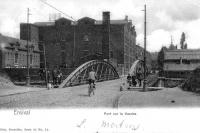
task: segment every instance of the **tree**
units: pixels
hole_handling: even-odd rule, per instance
[[[185,37],[185,33],[183,31],[181,37],[180,41],[181,49],[184,49]]]
[[[158,64],[158,68],[161,75],[163,74],[164,58],[164,52],[168,49],[166,47],[162,47],[158,54],[157,62]]]

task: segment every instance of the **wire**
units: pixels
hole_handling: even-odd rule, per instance
[[[40,0],[41,2],[56,10],[69,18],[70,18],[74,21],[77,21],[71,16],[70,16],[62,11],[53,6],[45,1],[41,0]]]

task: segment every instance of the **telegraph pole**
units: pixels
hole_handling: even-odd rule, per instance
[[[27,74],[26,81],[26,85],[30,85],[30,80],[29,67],[30,67],[29,64],[29,17],[30,13],[29,12],[29,7],[27,10]]]
[[[143,87],[143,91],[146,91],[146,3],[144,6],[144,55],[143,53],[144,59],[144,67],[143,65],[144,69],[144,76]]]
[[[43,48],[44,60],[45,74],[46,87],[49,89],[48,86],[49,81],[48,80],[48,76],[47,69],[46,60],[46,56],[45,43],[43,43]]]
[[[74,29],[73,33],[74,31],[73,36],[73,52],[72,50],[73,54],[72,61],[73,59],[72,63],[73,61],[73,68],[75,64],[75,52],[76,42],[75,38],[76,40],[75,36],[76,38],[75,29],[75,20],[74,22],[74,27],[73,31]]]

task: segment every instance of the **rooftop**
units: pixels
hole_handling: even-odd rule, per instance
[[[200,49],[177,49],[175,50],[169,50],[165,51],[165,60],[176,59],[181,59],[179,58],[191,60],[192,59],[199,59],[200,61]]]
[[[133,22],[130,20],[121,19],[119,20],[110,20],[110,24],[120,24],[118,25],[122,24],[131,23]],[[39,26],[54,26],[55,25],[55,21],[51,21],[47,22],[37,22],[33,23],[34,25]],[[93,20],[94,20],[96,25],[101,25],[102,24],[102,20],[95,20],[91,18]],[[81,19],[80,19],[77,21],[73,22],[75,21],[71,21],[73,25],[75,24],[76,25],[77,24],[79,20],[83,19],[82,17]]]
[[[10,44],[20,44],[20,48],[25,48],[27,44],[27,41],[25,40],[20,40],[20,39],[7,36],[1,35],[0,33],[0,47],[10,47]],[[36,48],[37,46],[36,50],[38,50],[38,47],[36,42],[30,41],[29,40],[29,45],[35,45]]]

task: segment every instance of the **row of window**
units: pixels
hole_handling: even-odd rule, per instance
[[[6,59],[9,63],[9,61],[13,61],[13,59],[15,64],[20,63],[24,64],[25,62],[26,60],[27,62],[27,54],[20,53],[16,52],[15,53],[11,52],[7,52],[6,54],[5,52],[5,61]],[[30,60],[30,64],[33,64],[33,62],[37,64],[39,63],[39,55],[33,54],[35,55],[31,54],[30,55],[29,60],[30,58],[29,62]]]
[[[174,60],[168,61],[167,60],[164,62],[168,62],[178,64],[186,64],[199,63],[200,61],[194,60],[180,59],[176,59],[178,60]]]
[[[7,68],[27,68],[27,66],[26,66],[22,65],[24,66],[15,65],[13,66],[9,64],[8,64],[4,67]],[[34,68],[32,67],[37,68],[41,67],[38,65],[36,65],[32,66],[31,64],[30,68]]]

